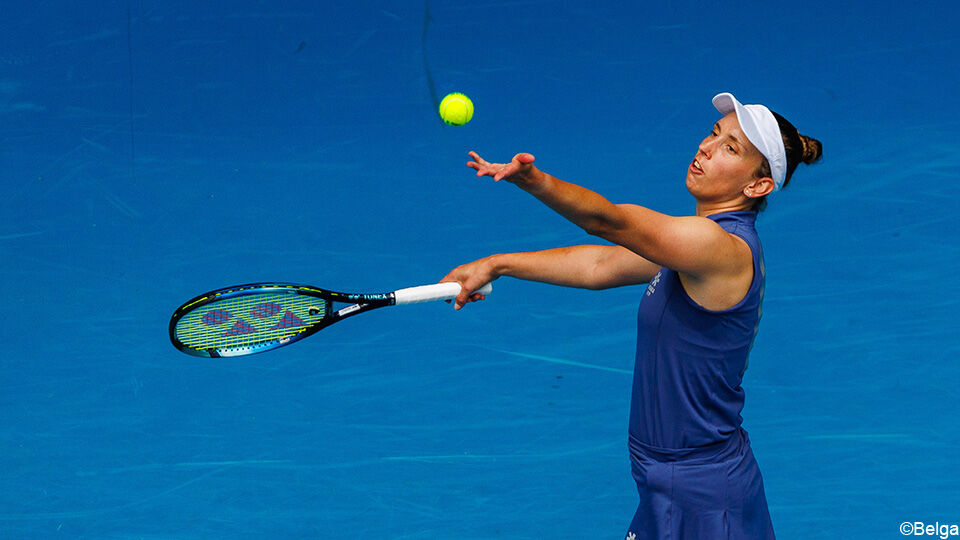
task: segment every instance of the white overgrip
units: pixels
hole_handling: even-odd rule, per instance
[[[396,305],[408,304],[431,301],[452,299],[459,295],[462,286],[456,282],[444,282],[435,284],[419,286],[401,289],[394,292],[395,300]],[[492,290],[492,284],[488,283],[473,292],[485,295],[489,294]]]

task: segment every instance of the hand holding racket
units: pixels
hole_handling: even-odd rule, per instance
[[[193,298],[178,308],[172,316],[169,325],[169,334],[172,344],[184,353],[205,357],[221,357],[254,354],[294,343],[334,323],[357,314],[383,307],[457,298],[462,293],[460,282],[443,282],[436,284],[407,288],[384,294],[359,294],[335,292],[308,286],[285,283],[256,283],[215,290]],[[492,292],[492,286],[486,282],[470,294],[481,297]],[[345,307],[335,310],[334,302],[347,303]]]
[[[491,256],[458,266],[451,270],[440,282],[457,282],[462,284],[462,288],[455,298],[447,299],[447,303],[454,302],[454,309],[458,310],[468,303],[483,300],[490,290],[485,288],[500,276],[495,271]]]

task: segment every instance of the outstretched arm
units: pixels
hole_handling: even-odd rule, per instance
[[[501,276],[506,276],[564,286],[597,290],[648,282],[658,270],[659,266],[620,246],[598,245],[581,245],[531,252],[497,254],[457,267],[440,281],[457,281],[461,283],[463,292],[456,300],[455,308],[459,309],[468,302],[483,299],[482,294],[469,296],[467,292],[475,290]]]
[[[614,204],[597,193],[572,183],[565,182],[539,170],[533,164],[535,156],[525,153],[517,154],[509,164],[488,163],[475,152],[469,152],[473,160],[466,164],[477,171],[477,176],[491,176],[496,181],[507,180],[536,197],[549,207],[589,233],[624,247],[653,263],[696,277],[705,277],[738,269],[743,251],[736,240],[713,221],[704,217],[672,217],[638,205]]]

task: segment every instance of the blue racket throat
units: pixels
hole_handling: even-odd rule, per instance
[[[174,312],[169,324],[169,335],[173,346],[187,354],[203,357],[226,357],[248,355],[267,351],[294,343],[338,321],[381,307],[455,298],[461,289],[459,283],[448,282],[398,290],[394,292],[378,294],[362,294],[335,292],[308,286],[286,283],[254,283],[215,290],[196,297],[183,304]],[[488,294],[493,288],[488,284],[474,292]],[[348,303],[346,307],[334,311],[333,302]]]

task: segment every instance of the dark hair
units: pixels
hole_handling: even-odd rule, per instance
[[[801,162],[809,165],[818,161],[822,156],[822,145],[820,141],[801,134],[792,124],[776,112],[771,111],[778,123],[784,145],[787,163],[785,179],[782,188],[788,185],[793,173]],[[772,173],[768,160],[763,156],[761,164],[755,172],[756,178],[771,177]],[[753,210],[761,212],[766,208],[767,202],[765,196],[758,199],[754,204]]]

